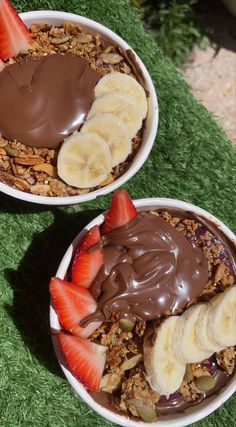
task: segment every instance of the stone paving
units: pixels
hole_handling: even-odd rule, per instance
[[[223,128],[231,141],[236,144],[236,18],[228,12],[220,1],[210,0],[200,2],[199,12],[207,28],[210,29],[209,36],[211,45],[205,50],[195,49],[189,57],[189,61],[183,72],[184,77],[191,87],[194,95],[214,114],[216,119]]]
[[[188,65],[184,71],[184,77],[191,87],[194,95],[199,100],[214,114],[216,119],[223,128],[230,139],[236,144],[236,53],[222,47],[216,55],[214,48],[210,47],[205,50],[197,48],[194,53],[194,59]]]

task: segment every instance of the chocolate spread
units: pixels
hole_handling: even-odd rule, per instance
[[[80,127],[94,99],[93,89],[101,76],[90,68],[88,61],[73,55],[54,54],[40,57],[28,57],[14,64],[7,66],[0,74],[0,135],[9,140],[15,140],[29,146],[53,148]]]
[[[146,321],[155,319],[165,314],[176,314],[190,302],[200,295],[208,279],[208,272],[207,261],[201,249],[175,229],[159,216],[148,213],[140,213],[127,224],[104,235],[103,239],[104,253],[104,263],[90,289],[94,298],[98,303],[97,310],[81,322],[82,327],[91,321],[108,319],[113,312],[121,312],[121,317],[133,320],[140,318]]]

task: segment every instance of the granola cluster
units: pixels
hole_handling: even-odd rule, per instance
[[[141,129],[132,142],[132,152],[124,162],[115,167],[106,179],[98,187],[94,188],[81,189],[69,186],[61,180],[57,173],[57,158],[59,149],[35,148],[28,147],[16,141],[8,141],[4,138],[0,138],[0,181],[17,189],[37,195],[44,196],[58,196],[62,197],[80,195],[93,191],[114,181],[126,171],[130,165],[141,144],[142,138],[142,131]],[[35,56],[43,56],[57,53],[64,54],[72,54],[78,56],[87,60],[91,68],[96,71],[102,76],[112,71],[117,71],[134,76],[130,65],[118,49],[118,48],[101,39],[100,35],[93,35],[86,32],[79,24],[75,24],[65,21],[61,27],[53,27],[46,24],[33,24],[30,29],[34,40],[27,55],[21,54],[16,57],[9,60],[7,64],[12,64],[28,55]]]
[[[200,378],[204,378],[207,383],[207,378],[211,377],[211,375],[207,367],[201,364],[190,364],[188,365],[187,365],[185,374],[184,379],[181,385],[179,390],[183,397],[185,401],[189,402],[193,402],[198,399],[200,394],[202,394],[203,390],[199,389],[197,385],[197,379]]]
[[[235,347],[228,347],[219,352],[215,354],[211,361],[204,361],[200,364],[191,364],[187,365],[185,376],[183,381],[179,390],[183,397],[185,401],[189,402],[193,402],[200,399],[203,393],[214,387],[216,383],[214,376],[215,371],[217,367],[222,369],[227,375],[231,375],[235,369],[236,357],[236,352]]]
[[[166,398],[152,390],[145,376],[143,361],[143,340],[146,332],[155,322],[149,322],[137,321],[132,330],[126,331],[122,329],[120,316],[117,312],[109,321],[105,321],[91,336],[91,340],[108,347],[105,371],[101,383],[101,390],[113,394],[114,404],[118,410],[130,415],[143,418],[141,409],[146,407],[149,411],[156,408],[158,413],[158,402]],[[200,296],[189,304],[204,301],[209,301],[214,295],[230,286],[235,282],[235,278],[230,268],[229,256],[221,242],[212,234],[196,219],[192,219],[175,216],[166,211],[151,211],[155,215],[159,215],[181,233],[201,247],[208,260],[208,283]],[[187,364],[183,381],[177,393],[177,398],[188,405],[196,403],[204,398],[209,390],[213,390],[216,383],[215,374],[217,369],[229,376],[234,372],[236,364],[236,351],[234,347],[228,347],[201,363]]]
[[[236,351],[235,347],[228,347],[216,354],[216,360],[218,365],[229,375],[230,375],[233,373],[235,366]]]
[[[137,401],[145,406],[153,405],[158,402],[160,395],[152,390],[145,378],[144,374],[143,357],[143,339],[146,329],[146,322],[138,320],[131,331],[124,331],[120,325],[120,318],[119,313],[115,313],[109,321],[105,321],[91,336],[92,341],[107,346],[108,350],[104,375],[100,384],[101,390],[110,393],[114,392],[114,401],[117,409],[130,413],[134,416],[140,416],[135,405]]]

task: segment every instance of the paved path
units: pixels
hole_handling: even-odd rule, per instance
[[[209,35],[212,46],[204,50],[198,48],[190,55],[191,59],[184,71],[184,77],[191,87],[194,94],[215,116],[219,123],[224,129],[229,138],[236,144],[236,18],[231,15],[224,7],[220,1],[210,0],[206,2],[203,1],[199,3],[199,12],[207,29],[211,29]]]
[[[215,116],[220,125],[221,125],[230,139],[236,144],[236,53],[222,47],[217,54],[211,46],[205,50],[196,49],[193,56],[193,60],[184,71],[184,77],[191,87],[193,92],[197,99],[201,101]]]

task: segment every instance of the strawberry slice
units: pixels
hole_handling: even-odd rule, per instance
[[[120,189],[113,193],[110,209],[106,213],[104,222],[102,228],[102,232],[105,233],[122,226],[128,223],[131,219],[135,217],[138,213],[135,207],[126,190]]]
[[[88,389],[92,391],[98,391],[105,365],[106,359],[106,347],[102,346],[79,337],[76,337],[62,332],[57,335],[58,342],[64,355],[69,368],[69,369],[78,380]]]
[[[56,312],[60,323],[63,328],[75,335],[87,338],[99,327],[102,322],[91,322],[84,328],[79,326],[80,320],[92,313],[96,310],[97,304],[88,289],[81,287],[55,277],[50,280],[49,288],[53,303]]]
[[[19,53],[27,50],[32,39],[31,35],[29,31],[17,13],[8,0],[0,0],[0,58],[4,60],[15,56]]]
[[[102,248],[99,247],[88,253],[88,249],[97,244],[101,239],[100,232],[98,224],[90,229],[76,251],[72,266],[72,281],[73,283],[87,288],[91,285],[104,261]]]
[[[0,73],[2,71],[5,66],[5,65],[3,61],[2,62],[0,58]]]

